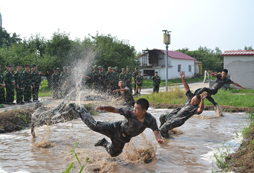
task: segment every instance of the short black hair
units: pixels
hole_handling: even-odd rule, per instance
[[[34,64],[32,67],[36,67],[38,66]]]
[[[26,67],[30,67],[27,63],[25,66]]]
[[[196,96],[198,100],[201,100],[201,97],[198,93]]]
[[[137,100],[136,104],[138,104],[143,108],[141,109],[145,109],[148,110],[149,106],[149,104],[148,100],[147,100],[143,98],[142,98],[138,100]]]
[[[228,74],[228,70],[227,69],[223,69],[222,72],[226,72],[224,73]]]

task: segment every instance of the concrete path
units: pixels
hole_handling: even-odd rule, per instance
[[[6,111],[10,110],[14,110],[34,108],[35,101],[31,103],[27,103],[23,105],[10,105],[4,104],[5,107],[4,108],[0,108],[0,113]],[[62,99],[58,99],[54,100],[50,97],[43,97],[38,99],[41,101],[47,101],[47,103],[53,106],[53,105],[57,105],[59,104],[64,100]],[[208,83],[204,83],[200,82],[198,83],[193,83],[189,84],[190,89],[193,91],[199,88],[205,87],[209,87],[209,85]],[[141,90],[141,95],[148,94],[154,93],[153,92],[153,88],[146,88]],[[166,91],[166,87],[160,87],[160,92],[164,92]],[[184,86],[181,84],[177,86],[181,88],[182,89],[184,89]],[[170,87],[174,87],[176,86],[172,86]]]

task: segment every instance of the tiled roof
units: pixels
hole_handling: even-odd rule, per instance
[[[181,52],[175,51],[168,51],[168,56],[175,59],[181,59],[192,60],[196,60],[196,59],[189,56]],[[153,50],[157,50],[161,52],[166,55],[166,50],[157,49],[153,49]],[[138,58],[146,54],[148,53],[146,53],[144,54],[143,54],[137,57]]]
[[[225,52],[220,55],[223,56],[239,56],[239,55],[243,56],[247,56],[254,55],[254,50],[231,50],[229,51],[223,51]]]

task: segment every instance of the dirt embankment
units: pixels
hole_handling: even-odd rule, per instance
[[[245,112],[254,111],[254,108],[246,107],[240,107],[228,106],[220,105],[220,106],[224,112]],[[157,108],[157,109],[160,108],[173,109],[178,108],[184,106],[181,104],[173,104],[157,103],[149,103],[150,105],[150,107]],[[204,110],[214,110],[214,106],[210,105],[205,105]]]
[[[226,162],[229,166],[231,171],[234,171],[240,173],[253,173],[254,171],[254,127],[253,127],[251,132],[247,138],[245,139],[244,140],[239,148],[235,153],[231,154],[226,157]]]

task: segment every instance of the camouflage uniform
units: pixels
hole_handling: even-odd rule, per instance
[[[130,90],[132,95],[132,82],[131,84],[132,78],[132,73],[129,71],[124,72],[126,73],[126,85]],[[128,80],[129,78],[129,82]]]
[[[132,76],[134,79],[134,93],[136,90],[136,76],[138,76],[138,72],[134,71],[132,74]]]
[[[127,105],[129,107],[133,107],[135,103],[134,99],[131,92],[130,91],[131,90],[127,87],[124,88],[129,90],[129,91],[124,91],[126,92],[122,91],[120,92],[123,98],[124,98],[125,104],[123,105]]]
[[[90,129],[94,131],[102,134],[105,135],[111,139],[112,143],[110,143],[105,139],[104,138],[102,143],[95,145],[97,146],[101,146],[105,147],[106,151],[113,157],[115,157],[122,153],[122,149],[124,148],[125,143],[128,143],[132,137],[136,136],[142,133],[146,128],[150,128],[154,131],[158,131],[156,120],[150,113],[146,113],[146,117],[144,121],[145,122],[140,122],[133,113],[132,109],[126,108],[118,108],[118,110],[119,114],[123,115],[126,119],[122,121],[112,122],[105,122],[95,121],[93,117],[85,112],[81,112],[80,116],[82,120]]]
[[[154,88],[153,86],[153,92],[157,92],[158,94],[159,90],[159,86],[161,81],[160,82],[160,78],[157,74],[157,76],[154,76],[152,77],[153,83]]]
[[[199,105],[191,105],[191,99],[194,97],[198,90],[197,89],[193,95],[189,89],[186,93],[186,95],[188,98],[187,102],[185,103],[183,107],[175,109],[170,113],[165,114],[160,116],[160,120],[161,124],[160,132],[163,137],[168,138],[170,137],[168,133],[168,131],[172,129],[180,126],[184,124],[186,120],[187,120],[192,116],[195,114],[200,114],[196,111],[199,107]]]
[[[142,83],[143,83],[143,76],[136,76],[136,81],[139,82],[136,84],[137,86],[142,86]],[[138,83],[140,83],[139,85]],[[141,82],[141,83],[140,82]]]
[[[13,81],[15,81],[14,78],[14,74],[8,71],[5,75],[4,80],[5,78],[6,90],[6,99],[5,101],[10,104],[13,104],[14,98],[14,88]]]
[[[113,77],[112,72],[110,72],[108,71],[106,75],[106,82],[108,94],[111,95],[113,94]],[[111,69],[111,67],[107,68],[110,69]]]
[[[30,101],[31,99],[31,90],[32,80],[32,76],[30,71],[25,71],[23,72],[23,76],[24,92],[24,101],[27,102],[32,102]]]
[[[52,82],[53,86],[52,84],[53,94],[53,99],[58,99],[58,94],[59,80],[59,74],[55,73],[53,73],[52,76]]]
[[[126,73],[123,73],[123,72],[119,74],[119,80],[125,81],[124,82],[126,85],[127,78]]]
[[[38,101],[38,96],[39,86],[41,82],[41,77],[38,71],[34,72],[32,74],[32,85],[35,85],[35,88],[34,86],[32,90],[33,96],[33,101]]]
[[[23,91],[24,91],[23,76],[24,76],[22,71],[18,72],[20,71],[16,71],[14,75],[16,92],[16,102],[20,104],[24,103],[23,102]]]
[[[4,104],[5,91],[3,86],[0,86],[0,104]],[[0,83],[3,84],[4,84],[4,77],[2,73],[0,73]]]
[[[118,83],[119,81],[119,74],[116,70],[113,74],[113,90],[119,89]],[[120,93],[113,93],[116,95],[120,95]]]
[[[93,88],[97,90],[98,90],[98,89],[100,85],[99,77],[100,79],[99,71],[97,70],[93,70],[92,74],[93,82]]]

